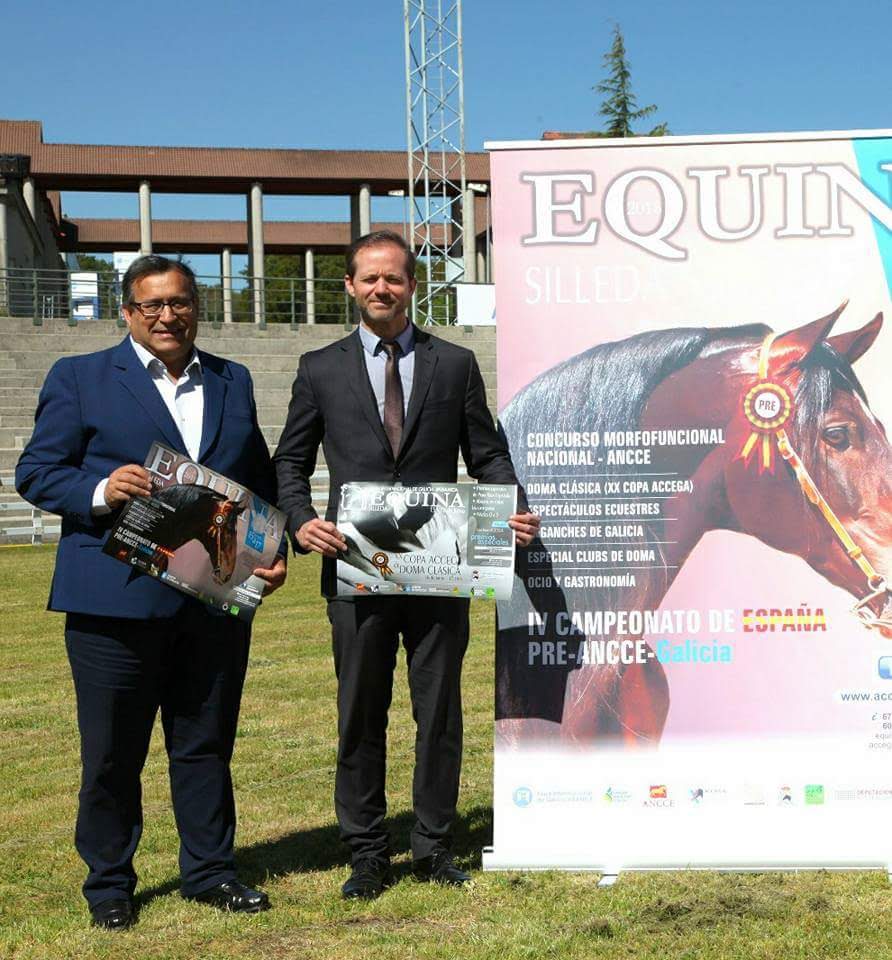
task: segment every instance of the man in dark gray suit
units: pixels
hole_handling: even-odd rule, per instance
[[[458,886],[471,879],[453,864],[449,851],[457,800],[462,746],[461,666],[468,639],[468,600],[456,598],[394,596],[336,600],[336,557],[347,545],[334,523],[343,482],[409,483],[455,482],[459,450],[472,477],[489,483],[517,483],[510,457],[487,408],[482,378],[473,352],[434,337],[410,324],[406,315],[415,287],[413,254],[399,235],[382,231],[359,238],[348,251],[345,283],[361,314],[359,330],[344,339],[301,358],[286,422],[275,456],[280,506],[287,514],[296,552],[323,554],[322,590],[328,601],[338,688],[339,741],[335,801],[342,839],[350,846],[353,872],[341,891],[346,898],[374,898],[390,883],[389,839],[385,826],[385,751],[387,716],[400,634],[406,649],[410,690],[417,729],[413,800],[416,822],[411,835],[414,874],[419,877]],[[325,520],[319,518],[311,503],[310,481],[320,444],[330,473],[330,493]],[[539,518],[525,511],[510,518],[519,545],[526,546],[537,532]]]

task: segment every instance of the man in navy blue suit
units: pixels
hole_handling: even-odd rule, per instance
[[[131,334],[115,348],[60,360],[51,368],[40,395],[33,434],[18,463],[15,483],[21,495],[40,508],[62,516],[62,532],[48,607],[65,613],[65,640],[75,686],[83,763],[75,846],[89,868],[83,890],[95,925],[113,930],[133,923],[134,856],[142,830],[140,774],[146,757],[154,719],[160,708],[169,765],[172,799],[180,841],[182,896],[235,912],[256,912],[269,906],[267,895],[238,883],[233,860],[235,813],[230,767],[250,639],[250,627],[235,618],[216,615],[202,604],[103,553],[102,546],[119,510],[133,497],[150,495],[149,475],[142,465],[153,441],[159,441],[275,502],[276,488],[268,450],[258,425],[250,375],[244,366],[194,349],[199,300],[194,274],[185,264],[150,254],[135,261],[123,279],[123,311]],[[285,580],[285,559],[280,554],[271,568],[255,570],[274,590]]]

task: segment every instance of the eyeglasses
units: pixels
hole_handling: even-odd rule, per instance
[[[195,306],[194,302],[190,299],[175,298],[168,300],[149,300],[141,302],[133,302],[129,305],[135,308],[147,318],[154,318],[160,316],[166,306],[170,308],[171,312],[178,317],[190,316],[194,312]]]

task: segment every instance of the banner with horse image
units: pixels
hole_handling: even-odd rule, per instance
[[[359,482],[342,485],[336,524],[346,540],[347,548],[337,559],[338,596],[350,596],[398,594],[505,599],[511,597],[514,572],[515,539],[507,520],[516,512],[517,486],[466,482],[399,485]]]
[[[542,517],[541,537],[519,556],[512,597],[497,608],[494,842],[483,858],[487,868],[650,869],[689,866],[743,868],[821,866],[882,867],[892,862],[892,452],[885,429],[892,426],[890,295],[892,288],[892,132],[492,144],[500,420],[531,507]]]
[[[150,474],[153,489],[152,496],[132,499],[119,516],[104,546],[104,552],[223,612],[250,622],[261,601],[265,581],[253,575],[255,567],[271,568],[283,535],[285,520],[282,512],[231,480],[156,442],[152,446],[144,465]]]

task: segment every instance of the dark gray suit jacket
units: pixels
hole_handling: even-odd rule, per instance
[[[274,459],[278,480],[278,505],[288,515],[288,527],[296,550],[300,550],[293,537],[302,524],[317,516],[311,500],[310,478],[315,468],[318,449],[321,443],[331,479],[326,519],[335,521],[342,483],[362,481],[405,484],[456,481],[459,450],[463,456],[470,476],[485,483],[518,483],[504,439],[496,429],[486,403],[484,384],[473,352],[416,328],[414,378],[399,452],[394,458],[379,415],[377,403],[369,380],[358,331],[322,349],[305,354],[300,360],[287,418]],[[336,595],[335,561],[324,558],[321,590],[326,597]]]

